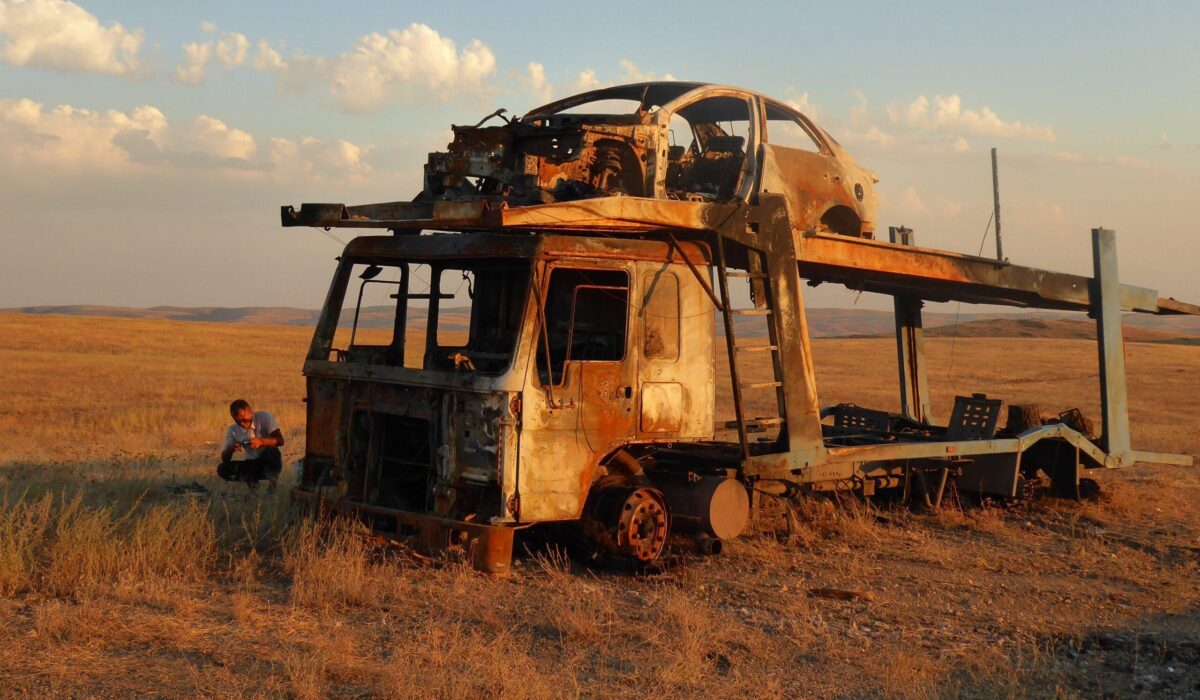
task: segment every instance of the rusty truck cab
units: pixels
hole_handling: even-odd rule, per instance
[[[708,249],[703,245],[558,236],[467,233],[360,237],[350,242],[341,258],[305,363],[309,399],[303,486],[324,489],[402,531],[413,530],[433,539],[476,539],[486,568],[506,568],[512,527],[528,523],[580,519],[592,484],[606,473],[605,463],[628,445],[711,439],[714,426],[713,306],[683,257],[699,268],[708,269]]]

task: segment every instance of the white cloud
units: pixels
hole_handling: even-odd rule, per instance
[[[632,83],[656,81],[671,81],[678,80],[670,73],[663,74],[661,77],[653,71],[644,71],[638,67],[636,63],[628,59],[622,59],[618,62],[623,70],[623,74],[617,83]]]
[[[344,140],[328,141],[307,137],[296,141],[279,138],[269,139],[264,149],[263,158],[275,172],[301,173],[318,178],[334,175],[344,178],[366,177],[372,174],[372,167],[364,160],[369,150]]]
[[[144,32],[140,29],[130,31],[115,21],[104,27],[96,17],[80,6],[66,0],[0,0],[0,35],[5,36],[0,52],[0,60],[13,65],[44,68],[68,72],[98,73],[134,77],[148,73],[139,56]]]
[[[1070,163],[1083,163],[1088,162],[1089,158],[1079,153],[1064,151],[1047,152],[1046,156],[1053,160]]]
[[[896,141],[895,136],[882,130],[875,125],[871,125],[864,131],[847,130],[841,133],[838,138],[847,145],[862,144],[876,147],[880,149],[886,149],[892,147]]]
[[[211,21],[205,21],[200,23],[200,28],[203,32],[208,33],[214,33],[217,29],[217,24]]]
[[[797,96],[784,100],[785,104],[800,112],[815,121],[819,120],[821,112],[816,105],[812,103],[808,92],[803,92]],[[789,92],[793,91],[789,89]]]
[[[151,106],[136,107],[127,113],[116,110],[100,112],[63,105],[48,109],[31,99],[0,100],[0,161],[9,166],[36,166],[48,171],[75,174],[91,171],[119,175],[163,169],[225,169],[287,179],[300,175],[341,180],[369,176],[373,171],[364,159],[371,149],[342,140],[327,141],[308,137],[295,141],[273,137],[261,145],[249,133],[232,127],[211,116],[198,115],[179,124],[172,124],[160,110]]]
[[[589,69],[585,69],[577,74],[572,83],[572,92],[581,92],[598,89],[602,87],[602,83],[598,79],[596,71]]]
[[[935,96],[932,101],[922,95],[906,106],[890,105],[887,111],[892,122],[917,129],[1048,142],[1054,142],[1057,137],[1053,130],[1045,126],[1037,124],[1026,125],[1019,121],[1005,122],[987,106],[979,110],[964,108],[959,95]]]
[[[269,42],[265,39],[259,41],[257,53],[249,63],[254,68],[261,71],[275,72],[282,71],[286,66],[285,62],[280,53],[270,46]]]
[[[1141,171],[1149,171],[1156,170],[1157,166],[1146,160],[1140,158],[1129,156],[1119,155],[1106,160],[1114,165],[1127,169]]]
[[[212,43],[189,43],[182,47],[184,54],[184,61],[176,67],[170,78],[179,83],[190,86],[200,85],[204,81],[212,50]]]
[[[446,100],[485,91],[484,80],[495,72],[495,56],[481,41],[473,40],[459,51],[454,41],[423,24],[415,23],[403,30],[392,29],[385,34],[373,33],[359,38],[353,50],[332,58],[297,53],[288,58],[282,57],[268,45],[260,44],[259,60],[254,67],[274,72],[282,90],[305,93],[316,87],[323,91],[332,104],[345,111],[359,113],[374,111],[397,101],[432,98]]]
[[[187,126],[175,132],[169,146],[181,152],[210,154],[218,160],[250,160],[254,155],[256,146],[253,138],[247,132],[229,127],[218,119],[204,115],[196,115]]]
[[[228,68],[245,63],[248,54],[249,42],[246,36],[239,33],[234,32],[224,34],[216,45],[216,58],[224,67]]]
[[[533,94],[541,104],[556,98],[622,84],[641,82],[678,80],[671,73],[659,74],[653,71],[645,71],[630,59],[622,59],[617,62],[622,72],[614,79],[602,80],[595,69],[589,68],[579,71],[563,82],[555,84],[550,83],[546,76],[543,64],[537,63],[529,64],[527,76],[521,78],[522,87]]]
[[[174,78],[183,84],[196,85],[204,81],[207,64],[215,61],[227,69],[244,66],[274,75],[281,92],[321,94],[333,105],[345,111],[359,113],[375,111],[393,102],[431,98],[444,100],[485,92],[485,79],[495,72],[495,55],[483,42],[473,40],[460,50],[453,41],[424,24],[415,23],[403,30],[393,29],[384,34],[374,33],[359,37],[352,50],[335,57],[317,56],[297,52],[286,58],[266,40],[259,40],[256,53],[251,54],[251,42],[243,33],[226,32],[219,39],[183,45],[184,61],[175,70]],[[536,92],[548,90],[543,71]],[[530,64],[530,81],[537,81],[533,70],[541,64]],[[212,34],[217,28],[209,23],[204,30]]]
[[[906,213],[919,214],[926,212],[927,208],[924,202],[915,188],[910,186],[904,190],[901,196],[899,204],[902,211]]]
[[[553,99],[553,88],[548,82],[546,78],[544,65],[536,62],[530,62],[527,67],[527,73],[526,84],[528,89],[540,103],[547,103]]]
[[[890,217],[896,217],[919,216],[925,214],[929,209],[915,187],[910,186],[898,192],[888,187],[876,188],[879,196],[881,209]]]
[[[850,116],[851,120],[851,125],[858,128],[865,128],[874,124],[870,114],[867,97],[863,92],[856,90],[854,93],[857,100],[856,105],[851,108]]]
[[[112,170],[128,161],[130,153],[113,142],[118,135],[137,132],[149,135],[160,132],[165,123],[162,113],[151,107],[138,107],[127,114],[116,110],[99,112],[62,105],[45,111],[42,104],[26,99],[0,100],[0,152],[7,163],[40,166],[66,165],[71,168]]]
[[[953,218],[957,217],[963,212],[966,207],[965,203],[947,199],[943,199],[940,203],[940,208],[943,214],[948,218]]]
[[[250,43],[245,35],[235,32],[226,32],[218,40],[199,43],[189,43],[182,46],[184,61],[177,65],[171,76],[173,81],[190,86],[197,86],[204,82],[209,64],[215,62],[228,69],[249,63],[264,70],[275,70],[282,61],[278,54],[272,50],[266,42],[262,42],[259,47],[259,52],[252,60],[249,53]]]
[[[1046,158],[1059,162],[1077,165],[1088,165],[1113,167],[1142,172],[1147,172],[1157,170],[1158,166],[1151,162],[1137,157],[1123,155],[1111,156],[1091,156],[1069,151],[1055,151],[1044,154]]]
[[[960,136],[953,143],[951,147],[954,153],[959,154],[968,154],[973,152],[973,150],[969,143],[965,138]]]
[[[866,95],[860,91],[854,91],[857,102],[850,110],[850,126],[842,129],[831,127],[839,141],[847,145],[861,145],[880,150],[889,149],[895,145],[896,139],[895,135],[885,131],[875,124],[870,112]]]
[[[1003,208],[1004,223],[1011,225],[1015,231],[1025,230],[1030,231],[1051,231],[1062,237],[1073,225],[1072,218],[1067,210],[1061,203],[1036,200],[1017,199]],[[1004,230],[1010,230],[1007,225]]]

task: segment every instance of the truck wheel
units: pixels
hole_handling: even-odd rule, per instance
[[[624,485],[597,485],[592,493],[585,513],[584,528],[589,538],[609,553],[644,563],[657,559],[664,550],[669,530],[669,516],[664,497],[657,489]]]

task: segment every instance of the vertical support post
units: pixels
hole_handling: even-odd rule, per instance
[[[826,458],[816,381],[798,263],[798,244],[791,226],[786,200],[779,194],[760,195],[760,235],[767,244],[765,259],[769,281],[768,292],[772,298],[771,308],[779,359],[784,400],[783,415],[786,420],[789,469],[807,469],[824,462]]]
[[[424,366],[428,366],[429,359],[437,349],[437,340],[438,324],[440,320],[440,306],[441,294],[440,285],[442,269],[430,265],[430,276],[429,297],[427,309],[426,340],[425,349],[422,362]]]
[[[922,309],[923,304],[920,299],[901,295],[894,295],[895,321],[900,394],[902,411],[905,416],[920,423],[928,423],[932,420],[929,399],[930,394],[924,366],[924,351]],[[901,245],[914,245],[913,233],[911,229],[900,227],[889,227],[889,242]]]
[[[992,173],[993,181],[994,214],[996,249],[996,256],[997,260],[1004,260],[1002,245],[1001,228],[1001,217],[998,181],[998,169],[997,150],[994,146],[991,150]]]
[[[1123,341],[1117,255],[1114,230],[1101,228],[1092,229],[1094,277],[1091,293],[1092,313],[1096,320],[1099,355],[1099,367],[1103,425],[1101,443],[1110,457],[1108,466],[1124,466],[1134,461],[1130,443],[1124,347]]]
[[[405,354],[408,304],[408,296],[410,281],[410,263],[404,263],[401,267],[401,280],[396,292],[392,296],[396,301],[397,305],[393,325],[393,339],[387,351],[389,364],[403,367]]]

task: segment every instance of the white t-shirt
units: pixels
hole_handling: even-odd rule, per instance
[[[244,453],[246,459],[254,459],[260,456],[265,447],[254,449],[250,448],[247,443],[254,437],[265,438],[269,437],[275,431],[280,429],[272,415],[266,411],[256,411],[253,415],[251,426],[246,430],[236,423],[230,425],[226,430],[221,449],[222,453],[236,444],[242,444]]]

